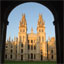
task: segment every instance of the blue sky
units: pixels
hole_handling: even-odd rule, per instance
[[[19,27],[19,23],[22,17],[22,13],[23,15],[25,13],[27,24],[27,29],[28,29],[27,33],[30,33],[31,31],[31,27],[33,27],[33,32],[36,33],[37,33],[36,27],[37,29],[37,24],[39,16],[39,14],[42,14],[42,17],[45,23],[45,29],[46,35],[46,39],[47,41],[48,37],[55,37],[55,28],[53,24],[54,18],[54,17],[51,11],[46,7],[45,6],[38,3],[32,2],[28,2],[30,3],[24,3],[19,5],[13,9],[10,13],[8,18],[9,24],[7,27],[7,35],[6,39],[7,41],[10,35],[11,39],[14,39],[14,35],[16,37],[18,37]]]

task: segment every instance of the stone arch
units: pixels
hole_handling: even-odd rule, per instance
[[[42,3],[41,1],[37,1],[37,3],[39,3],[44,5],[49,8],[53,14],[55,18],[54,24],[55,24],[55,32],[56,32],[56,48],[57,48],[57,61],[59,63],[63,62],[63,59],[61,59],[61,56],[63,58],[62,53],[59,52],[63,52],[61,51],[63,48],[61,45],[63,45],[63,40],[61,39],[63,37],[61,36],[62,34],[59,33],[62,32],[62,29],[61,29],[63,27],[60,25],[60,20],[62,20],[62,18],[59,17],[61,15],[62,16],[62,15],[59,13],[60,11],[57,10],[59,8],[55,7],[57,4],[58,3],[58,5],[61,5],[62,3],[56,2],[56,3],[54,2],[53,4],[51,1],[49,2],[49,1],[43,1]],[[5,4],[4,5],[5,5],[5,8],[2,8],[2,12],[1,12],[2,14],[1,14],[2,19],[1,19],[2,23],[1,23],[1,34],[0,35],[1,35],[1,40],[3,40],[3,41],[1,41],[2,42],[2,46],[3,48],[2,48],[2,52],[4,52],[5,43],[4,43],[6,38],[6,29],[7,29],[7,24],[8,24],[7,18],[8,18],[8,16],[12,9],[18,5],[24,3],[25,1],[12,1],[12,2],[4,2]],[[3,61],[3,56],[4,56],[4,53],[2,54],[2,61]],[[62,41],[62,44],[60,44],[60,41]],[[1,5],[3,6],[3,1]],[[6,9],[6,7],[8,8]],[[59,25],[61,26],[59,27]],[[61,13],[63,13],[61,12]],[[61,19],[59,20],[59,19]],[[6,4],[7,4],[7,5]],[[56,8],[57,8],[57,9]],[[61,9],[62,9],[62,8]],[[57,12],[58,11],[58,12]],[[61,31],[60,30],[61,30]],[[60,38],[59,38],[60,37]],[[60,49],[61,48],[61,49]]]

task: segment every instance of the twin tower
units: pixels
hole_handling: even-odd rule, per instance
[[[41,61],[45,60],[43,61],[47,60],[47,48],[46,37],[45,28],[45,24],[42,18],[42,15],[39,14],[39,17],[37,25],[37,33],[35,33],[37,34],[33,33],[33,28],[31,28],[31,33],[27,34],[27,24],[25,16],[25,13],[24,15],[23,13],[22,18],[19,25],[19,29],[18,38],[17,51],[17,60],[22,60],[26,61],[24,60],[28,61],[27,60],[37,61]]]

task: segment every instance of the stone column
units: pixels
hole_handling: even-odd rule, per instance
[[[8,23],[9,22],[5,20],[5,22],[3,19],[3,22],[0,29],[2,30],[0,30],[1,34],[0,32],[1,38],[0,42],[1,40],[0,44],[0,56],[1,54],[0,58],[1,62],[0,63],[3,64],[5,55],[4,56],[5,52],[5,48],[6,36],[6,32]]]

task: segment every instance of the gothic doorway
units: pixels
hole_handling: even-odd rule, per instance
[[[31,52],[31,60],[33,60],[33,54]]]
[[[21,60],[23,60],[23,55],[21,55]]]
[[[41,61],[43,61],[43,55],[41,55]]]

